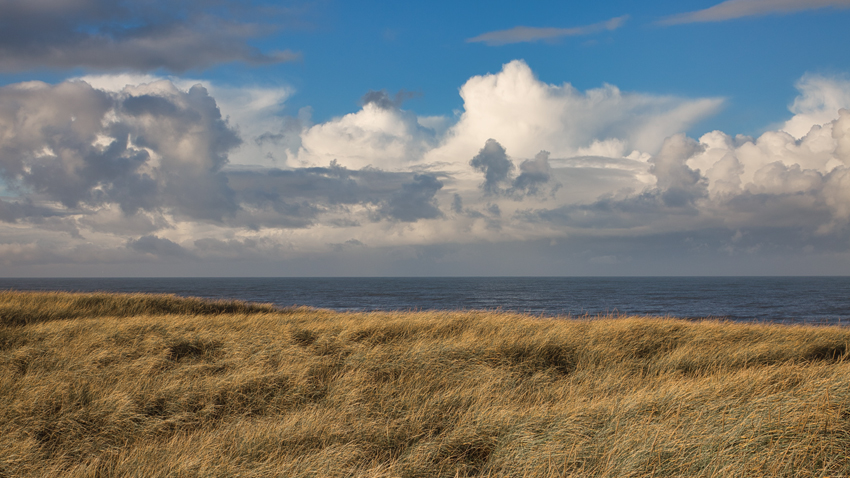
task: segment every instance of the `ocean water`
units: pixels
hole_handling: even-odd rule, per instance
[[[850,324],[850,277],[518,277],[468,277],[430,278],[79,278],[0,279],[0,289],[169,293],[213,299],[233,299],[274,304],[280,306],[307,306],[352,311],[397,310],[500,309],[550,316],[614,314],[690,318],[722,318],[727,320],[790,323]]]

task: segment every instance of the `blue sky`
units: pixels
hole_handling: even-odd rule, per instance
[[[303,62],[250,69],[223,66],[209,73],[228,82],[282,82],[298,89],[291,105],[312,107],[319,121],[351,112],[364,92],[372,89],[405,90],[422,94],[407,105],[422,115],[440,115],[462,107],[456,90],[471,76],[501,70],[501,65],[515,59],[524,59],[544,82],[556,84],[567,82],[584,91],[610,82],[624,90],[695,97],[718,96],[730,99],[724,111],[700,125],[705,130],[718,129],[755,134],[788,116],[787,105],[797,96],[793,84],[807,72],[841,76],[850,70],[850,57],[846,50],[848,11],[832,8],[740,18],[720,22],[662,25],[658,22],[672,15],[711,7],[717,2],[565,2],[539,1],[520,4],[516,2],[431,2],[416,4],[405,2],[325,2],[305,8],[304,25],[255,43],[263,49],[287,47],[303,53]],[[482,34],[518,26],[571,28],[594,24],[623,16],[629,16],[617,30],[495,46],[466,41]]]
[[[154,275],[657,275],[850,274],[850,104],[850,0],[744,0],[685,2],[340,2],[331,0],[294,2],[43,0],[0,0],[0,276]]]

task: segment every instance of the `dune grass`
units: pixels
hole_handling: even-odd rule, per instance
[[[236,302],[208,302],[171,296],[0,292],[0,477],[280,477],[631,476],[850,476],[850,330],[844,328],[763,325],[632,317],[560,320],[497,312],[434,312],[344,313],[303,308],[282,310]]]

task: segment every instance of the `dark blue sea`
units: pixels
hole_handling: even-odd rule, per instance
[[[619,315],[666,316],[692,319],[709,317],[729,320],[788,323],[850,324],[850,277],[533,277],[453,277],[449,278],[72,278],[0,279],[0,289],[165,293],[214,299],[233,299],[274,304],[280,306],[306,306],[350,311],[399,310],[500,309],[548,316]]]

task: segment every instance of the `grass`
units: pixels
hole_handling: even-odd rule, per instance
[[[173,296],[0,292],[0,477],[280,477],[633,476],[850,476],[850,332],[847,328],[786,326],[633,317],[557,320],[500,312],[432,312],[342,313],[304,308],[279,310],[269,306],[178,298]]]

